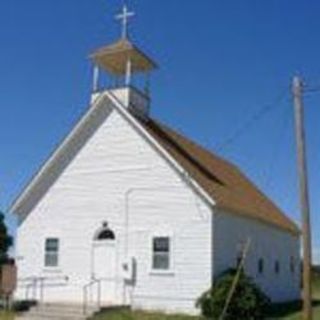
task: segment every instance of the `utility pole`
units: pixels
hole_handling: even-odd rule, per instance
[[[293,82],[294,111],[295,117],[295,123],[296,137],[298,160],[298,170],[299,178],[300,196],[302,220],[302,233],[303,255],[303,320],[312,320],[312,291],[311,282],[312,278],[311,271],[312,262],[311,243],[310,209],[309,199],[307,169],[305,139],[304,120],[303,99],[303,83],[299,77],[294,77]]]

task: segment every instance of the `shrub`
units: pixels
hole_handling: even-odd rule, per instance
[[[18,312],[22,312],[27,311],[32,307],[36,305],[38,303],[34,300],[20,300],[18,301],[14,301],[12,308],[14,311]]]
[[[231,300],[226,314],[224,320],[258,320],[265,319],[267,310],[270,305],[270,300],[253,281],[252,279],[246,276],[244,272],[241,272],[237,285]],[[219,319],[224,307],[233,282],[236,274],[236,270],[230,269],[217,278],[212,288],[204,293],[197,301],[197,307],[201,309],[201,312],[204,317],[212,319]]]

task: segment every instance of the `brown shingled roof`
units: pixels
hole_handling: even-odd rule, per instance
[[[130,57],[131,63],[131,68],[133,72],[148,72],[153,69],[157,68],[157,64],[143,52],[140,49],[127,39],[121,39],[116,42],[112,44],[99,49],[90,56],[93,61],[103,69],[112,74],[117,75],[124,75],[126,72],[127,62]]]
[[[265,223],[273,225],[290,232],[298,236],[300,232],[296,224],[291,220],[241,172],[237,167],[200,146],[169,128],[151,119],[146,122],[140,121],[145,128],[165,149],[215,201],[218,207],[229,210],[232,212],[255,219]]]

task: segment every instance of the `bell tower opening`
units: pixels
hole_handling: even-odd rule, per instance
[[[95,51],[91,56],[93,63],[93,91],[92,100],[95,100],[100,94],[106,90],[112,94],[127,108],[139,116],[148,116],[150,105],[150,75],[153,70],[157,68],[156,63],[134,44],[129,40],[128,29],[129,18],[133,17],[134,13],[129,11],[125,5],[121,14],[117,15],[116,19],[121,20],[122,28],[121,38],[117,41],[109,45],[103,47]],[[107,86],[101,85],[100,76],[101,71],[105,72],[109,80]]]

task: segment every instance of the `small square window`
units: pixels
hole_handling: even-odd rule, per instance
[[[274,270],[276,274],[279,274],[280,272],[280,262],[277,260],[276,259],[274,266]]]
[[[153,246],[152,269],[157,270],[169,270],[170,268],[170,238],[168,237],[155,237],[152,244]]]
[[[295,259],[292,255],[290,258],[290,269],[291,273],[295,273]]]
[[[59,239],[53,238],[47,238],[45,242],[45,257],[44,261],[45,267],[57,267],[59,263]]]

